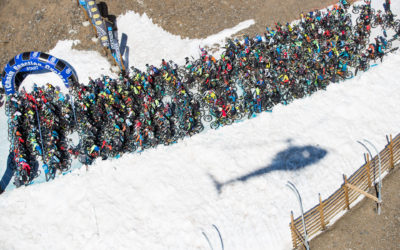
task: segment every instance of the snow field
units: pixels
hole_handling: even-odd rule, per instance
[[[200,232],[205,231],[216,249],[219,245],[219,238],[210,225],[216,224],[221,232],[226,249],[291,249],[291,239],[289,227],[290,211],[293,210],[296,217],[300,214],[296,198],[285,185],[288,180],[294,183],[302,195],[305,211],[317,203],[319,192],[324,200],[342,184],[342,174],[350,175],[363,164],[363,149],[356,141],[365,138],[376,144],[378,149],[382,149],[386,143],[385,134],[398,134],[400,95],[400,54],[397,52],[386,57],[382,63],[350,80],[329,86],[326,91],[318,91],[310,97],[295,101],[287,106],[277,105],[271,113],[263,113],[255,118],[215,130],[208,130],[171,146],[162,146],[108,161],[96,161],[87,172],[85,168],[78,169],[51,182],[17,189],[3,194],[0,198],[0,249],[7,249],[126,249],[209,249],[208,244]],[[161,32],[159,27],[153,27],[150,19],[131,12],[118,18],[120,34],[127,33],[131,54],[130,63],[140,68],[144,62],[158,64],[162,58],[178,60],[192,53],[202,41],[182,40],[165,32]],[[286,150],[291,146],[313,146],[327,151],[326,156],[316,163],[297,170],[277,170],[251,178],[244,182],[237,181],[223,186],[219,195],[210,175],[220,182],[226,182],[270,165],[277,154]],[[66,60],[74,66],[80,79],[84,79],[85,66],[97,73],[96,67],[109,69],[103,58],[95,65],[78,61],[83,52],[70,52],[66,42],[59,42],[59,54],[53,54]],[[0,133],[7,134],[7,124],[5,114],[1,113]],[[97,62],[92,52],[85,52],[89,61]],[[393,3],[394,13],[400,13],[400,4]],[[137,23],[144,29],[132,29],[132,25]],[[158,47],[154,44],[160,41],[169,41]],[[5,149],[0,161],[6,161]],[[221,32],[217,40],[223,37],[226,32]],[[160,34],[160,38],[154,39],[155,33]],[[124,24],[124,18],[132,18]],[[237,32],[233,29],[226,34]]]

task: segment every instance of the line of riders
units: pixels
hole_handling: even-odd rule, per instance
[[[220,58],[216,58],[202,48],[199,60],[186,58],[186,65],[178,66],[175,62],[162,60],[159,68],[149,64],[144,72],[132,67],[130,73],[121,73],[116,80],[105,76],[98,79],[89,79],[89,84],[71,83],[68,95],[63,93],[60,89],[49,84],[39,87],[35,85],[32,92],[28,93],[25,89],[7,97],[6,110],[9,120],[9,138],[16,167],[14,182],[16,186],[29,184],[39,173],[36,158],[41,157],[47,181],[54,178],[57,171],[61,173],[70,170],[72,158],[78,158],[82,164],[89,165],[97,158],[118,158],[122,153],[138,151],[161,144],[169,145],[186,136],[191,136],[202,131],[206,124],[214,129],[260,112],[269,111],[277,104],[286,104],[297,98],[307,96],[320,89],[325,89],[330,83],[350,78],[358,72],[368,70],[371,60],[382,60],[383,56],[391,50],[392,41],[400,36],[400,21],[395,19],[390,9],[390,1],[385,1],[385,12],[373,10],[369,1],[352,9],[358,16],[354,25],[346,2],[342,0],[340,4],[324,11],[318,10],[301,15],[299,22],[284,25],[277,23],[274,28],[267,27],[264,34],[249,38],[228,40]],[[370,41],[371,28],[380,25],[384,34]],[[79,131],[79,144],[74,146],[69,136],[75,131]],[[387,40],[389,32],[395,36]]]

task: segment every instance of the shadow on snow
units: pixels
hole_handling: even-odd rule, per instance
[[[302,169],[308,166],[316,163],[326,156],[327,151],[319,147],[310,145],[306,146],[296,146],[289,144],[288,148],[276,154],[271,164],[267,166],[254,171],[244,175],[238,177],[224,182],[220,182],[216,180],[214,176],[210,174],[209,175],[213,182],[215,187],[219,194],[221,193],[223,187],[233,183],[240,182],[245,182],[253,178],[268,174],[273,171],[294,171]]]

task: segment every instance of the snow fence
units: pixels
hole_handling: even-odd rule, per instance
[[[346,210],[350,210],[350,205],[356,202],[361,195],[364,195],[377,200],[377,198],[366,192],[379,180],[379,159],[378,155],[369,160],[368,154],[364,155],[366,163],[348,178],[344,175],[344,182],[339,189],[334,192],[333,194],[323,201],[319,198],[319,203],[309,210],[304,213],[304,218],[308,239],[310,239],[318,234],[323,230],[325,230],[328,224],[333,224],[336,219],[342,215]],[[381,160],[381,172],[383,176],[394,168],[396,163],[400,160],[400,133],[393,140],[391,135],[388,139],[388,143],[383,150],[379,153]],[[291,216],[291,221],[289,225],[291,231],[293,247],[295,249],[299,246],[305,244],[304,233],[301,216],[294,219],[292,211]]]

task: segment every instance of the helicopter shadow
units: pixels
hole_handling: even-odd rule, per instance
[[[304,168],[310,165],[317,163],[327,155],[327,151],[324,149],[317,146],[308,145],[306,146],[299,146],[291,145],[289,140],[289,144],[288,148],[276,154],[271,164],[246,174],[227,181],[223,182],[218,181],[212,174],[208,174],[212,180],[216,189],[219,194],[222,192],[223,187],[238,182],[246,182],[254,178],[265,175],[271,172],[276,171],[296,171]]]

